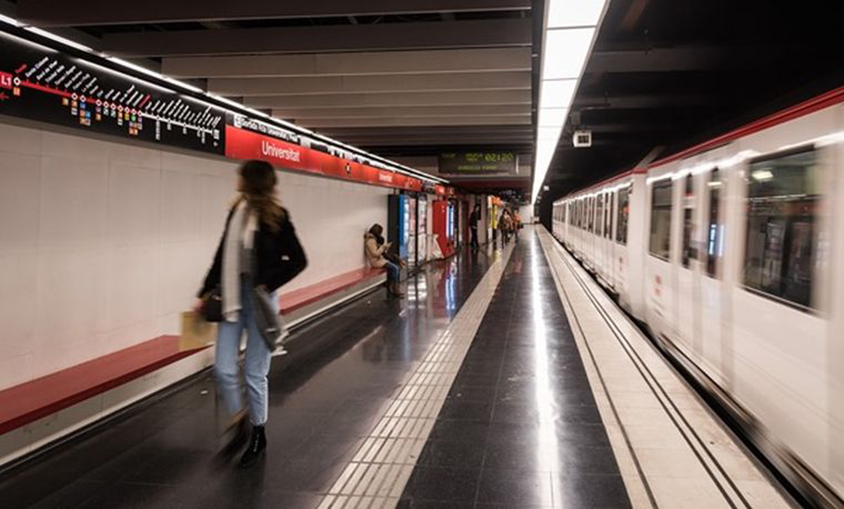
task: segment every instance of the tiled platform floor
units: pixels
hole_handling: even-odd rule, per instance
[[[528,228],[515,247],[502,278],[403,495],[399,507],[629,507],[627,494],[552,276],[535,232]]]

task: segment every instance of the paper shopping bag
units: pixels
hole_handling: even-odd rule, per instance
[[[192,311],[188,311],[181,314],[181,335],[179,341],[179,351],[193,350],[203,348],[213,343],[216,337],[217,329],[216,324],[207,322],[198,314]]]

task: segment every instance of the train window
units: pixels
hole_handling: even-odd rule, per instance
[[[591,228],[592,234],[596,232],[598,228],[598,203],[597,196],[593,196],[592,201],[592,230]]]
[[[709,191],[709,218],[707,230],[706,249],[707,264],[706,271],[707,275],[711,277],[717,277],[718,265],[723,249],[722,243],[724,226],[719,221],[719,212],[723,183],[720,179],[719,170],[716,168],[711,171],[707,186]]]
[[[696,259],[695,249],[693,245],[694,227],[693,219],[694,205],[694,175],[688,174],[685,178],[684,192],[682,204],[683,208],[683,228],[681,260],[682,266],[688,268],[692,259]]]
[[[603,225],[604,217],[603,219],[604,209],[604,195],[600,194],[597,199],[596,227],[595,232],[598,237],[602,236],[603,229]]]
[[[630,186],[619,189],[618,196],[618,205],[617,212],[616,241],[622,245],[626,245],[627,239],[627,233],[629,213],[629,202]]]
[[[816,162],[816,153],[812,150],[759,161],[750,164],[747,186],[747,232],[743,280],[747,287],[803,307],[812,307],[812,289],[817,239],[817,220],[819,201],[819,173]]]
[[[581,199],[577,201],[577,227],[581,229],[582,231],[583,227],[583,200],[581,197]]]
[[[594,205],[593,198],[589,197],[591,198],[587,198],[587,204],[588,224],[588,228],[587,228],[590,233],[593,232],[594,223],[593,219],[594,213]]]
[[[605,238],[612,239],[612,223],[614,215],[615,197],[615,193],[608,193],[607,196],[608,203],[607,207],[607,211],[605,215],[605,227],[604,234]]]
[[[601,214],[599,218],[600,224],[600,235],[603,237],[606,231],[606,217],[609,206],[609,202],[608,195],[602,194],[601,196],[604,201],[604,205],[601,211]]]
[[[586,198],[581,199],[580,208],[581,208],[580,213],[580,221],[581,225],[580,226],[582,230],[587,230],[587,223],[586,218],[587,220],[586,209]]]
[[[575,204],[575,226],[579,228],[581,228],[581,203],[579,199]]]
[[[655,256],[667,260],[669,259],[670,251],[671,229],[672,195],[672,183],[671,179],[665,179],[653,184],[652,188],[651,221],[649,245],[649,252]]]

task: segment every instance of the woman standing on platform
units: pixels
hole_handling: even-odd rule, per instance
[[[268,416],[268,375],[272,351],[263,338],[256,319],[257,309],[252,285],[267,292],[273,305],[278,306],[276,290],[299,274],[307,266],[307,260],[286,210],[280,206],[275,195],[277,179],[274,169],[269,163],[254,160],[243,163],[239,171],[238,195],[228,215],[216,255],[199,294],[201,298],[195,307],[198,312],[208,305],[209,295],[221,300],[215,363],[215,374],[223,400],[232,418],[233,437],[220,453],[226,460],[241,448],[249,436],[247,411],[252,430],[248,447],[240,461],[242,467],[251,467],[263,455],[267,444],[264,429]],[[248,402],[248,411],[244,406],[239,380],[238,361],[241,341],[244,331],[248,335],[245,356],[245,374]]]

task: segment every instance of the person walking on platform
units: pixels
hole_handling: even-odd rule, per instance
[[[512,225],[512,221],[510,218],[509,212],[506,208],[502,213],[498,225],[501,232],[502,246],[509,242],[509,236],[511,229]]]
[[[388,260],[391,243],[384,240],[383,235],[383,227],[379,224],[374,224],[364,236],[364,243],[367,260],[372,268],[386,268],[388,277],[387,280],[387,289],[390,294],[397,297],[402,297],[404,296],[399,287],[401,270],[401,266],[405,263],[400,259]]]
[[[476,249],[479,248],[478,235],[478,225],[480,218],[480,205],[476,204],[469,218],[470,230],[471,237],[470,244],[471,247]]]
[[[251,467],[264,455],[267,444],[264,430],[268,417],[268,376],[272,351],[263,337],[259,321],[260,312],[256,288],[266,292],[274,312],[278,313],[277,290],[305,269],[307,260],[287,210],[280,206],[275,196],[276,174],[270,163],[254,160],[245,162],[239,169],[238,195],[227,217],[224,230],[213,261],[201,289],[195,310],[208,316],[216,313],[208,310],[210,298],[219,301],[215,321],[219,321],[214,371],[224,403],[233,420],[229,429],[233,432],[231,440],[220,452],[219,458],[226,460],[238,452],[249,438],[248,446],[240,460],[241,467]],[[245,331],[247,335],[245,358],[245,375],[248,410],[244,405],[239,379],[239,357],[241,340]],[[247,422],[247,412],[251,427],[251,439]]]

